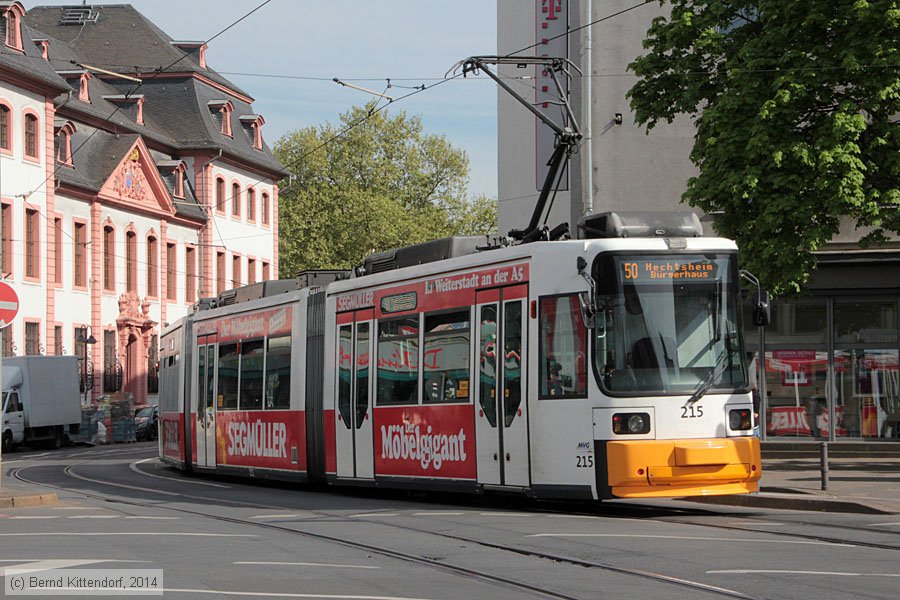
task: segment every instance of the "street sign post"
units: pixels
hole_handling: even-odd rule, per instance
[[[0,281],[0,331],[11,323],[18,313],[19,307],[19,303],[18,296],[14,288],[6,282]],[[3,353],[2,342],[2,338],[0,338],[0,410],[3,410],[2,379],[2,357]],[[2,490],[2,444],[0,444],[0,490]],[[2,435],[2,430],[0,430],[0,435]]]

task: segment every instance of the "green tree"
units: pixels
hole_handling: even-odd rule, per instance
[[[842,218],[858,228],[862,246],[884,241],[900,230],[900,8],[897,0],[673,0],[671,16],[655,18],[643,46],[649,51],[629,65],[640,79],[628,94],[638,122],[650,129],[660,121],[671,122],[679,113],[693,116],[697,130],[691,157],[700,174],[689,180],[683,200],[710,213],[719,213],[716,226],[720,234],[736,239],[742,250],[743,263],[775,291],[798,291],[815,265],[814,253],[838,233]]]
[[[467,200],[468,158],[464,151],[453,147],[444,137],[424,133],[421,120],[401,112],[391,118],[383,112],[372,112],[372,104],[365,107],[355,107],[341,116],[338,126],[328,123],[288,133],[275,144],[274,153],[294,177],[279,197],[279,254],[282,272],[288,275],[304,269],[321,268],[349,268],[358,264],[369,253],[452,235],[486,233],[497,230],[496,201],[483,197]]]

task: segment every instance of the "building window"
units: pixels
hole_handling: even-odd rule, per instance
[[[103,242],[103,273],[104,289],[110,291],[115,291],[115,264],[114,229],[110,226],[104,227]]]
[[[224,213],[225,182],[223,178],[217,178],[216,181],[215,194],[215,198],[216,210],[219,212]]]
[[[68,122],[59,129],[56,137],[57,145],[57,161],[62,164],[72,167],[71,137],[75,130],[71,123]]]
[[[262,262],[262,281],[266,281],[270,279],[270,272],[269,263],[267,262]]]
[[[137,238],[134,232],[130,231],[126,233],[126,291],[131,292],[137,292]]]
[[[179,166],[174,173],[174,196],[178,198],[184,198],[184,170],[183,166]]]
[[[86,279],[87,265],[86,260],[87,256],[86,247],[86,224],[76,222],[74,225],[74,287],[86,287]]]
[[[120,369],[117,358],[116,349],[116,332],[112,330],[104,330],[103,336],[104,370],[103,391],[106,393],[114,393],[119,391],[121,387]]]
[[[263,192],[261,198],[261,205],[260,210],[261,216],[261,220],[263,224],[268,225],[270,221],[269,218],[269,196],[267,192]]]
[[[38,159],[38,118],[34,115],[28,112],[25,116],[25,153],[26,157]]]
[[[147,240],[147,295],[151,297],[158,297],[158,288],[157,284],[158,278],[158,245],[156,237],[150,236]]]
[[[234,183],[232,187],[232,194],[231,198],[232,202],[232,215],[235,216],[240,217],[241,211],[241,191],[239,183]]]
[[[176,276],[177,272],[177,255],[176,244],[172,243],[167,243],[166,248],[166,298],[173,301],[177,299],[177,280]]]
[[[25,355],[40,355],[40,323],[34,322],[25,322]]]
[[[256,283],[256,260],[248,258],[247,273],[247,283],[250,284]]]
[[[241,256],[237,255],[233,255],[232,260],[232,288],[235,289],[241,287]]]
[[[252,188],[248,188],[246,193],[247,213],[247,217],[248,221],[255,221],[256,218],[255,213],[256,205],[255,196],[255,190]]]
[[[192,247],[186,247],[185,252],[185,278],[186,302],[191,303],[196,299],[196,266],[195,249]]]
[[[7,277],[12,274],[13,256],[13,208],[11,204],[2,204],[2,272],[2,276]]]
[[[25,277],[35,279],[40,278],[39,257],[39,215],[37,210],[33,209],[26,209],[25,234]]]
[[[0,104],[0,148],[11,152],[12,148],[11,124],[12,118],[12,114],[10,109],[7,105]]]
[[[217,252],[216,258],[217,280],[217,294],[225,292],[226,280],[225,252]]]
[[[57,217],[58,218],[54,218],[54,282],[61,285],[63,282],[63,236],[62,219]]]
[[[9,325],[1,330],[0,331],[0,337],[2,337],[2,353],[4,357],[15,356],[16,348],[13,339],[13,325]]]
[[[64,354],[63,340],[62,338],[63,334],[63,330],[62,326],[56,325],[54,328],[54,354],[60,356]]]

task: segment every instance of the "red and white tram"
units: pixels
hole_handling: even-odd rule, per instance
[[[740,330],[739,278],[733,241],[699,236],[696,218],[670,226],[630,229],[611,217],[592,239],[533,243],[480,249],[473,237],[442,240],[368,257],[362,273],[326,284],[303,286],[299,280],[259,283],[218,297],[218,307],[203,306],[165,330],[161,347],[161,459],[184,469],[328,483],[469,491],[511,491],[544,498],[662,497],[756,492],[762,470]]]

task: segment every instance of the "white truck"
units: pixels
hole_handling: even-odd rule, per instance
[[[20,444],[40,442],[52,448],[58,448],[68,441],[68,435],[78,434],[81,423],[81,404],[78,374],[78,358],[74,356],[23,356],[19,357],[3,357],[2,362],[2,453],[11,452]]]

